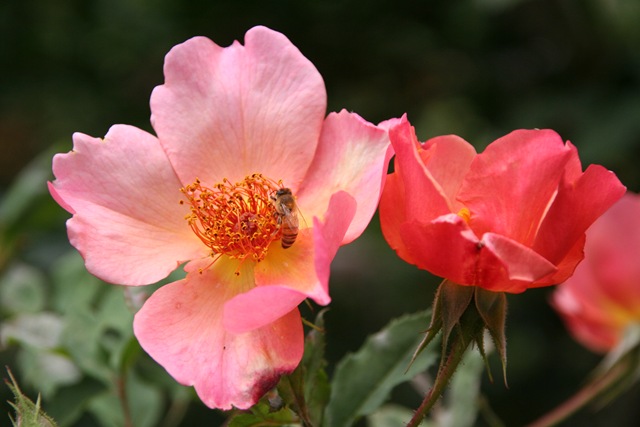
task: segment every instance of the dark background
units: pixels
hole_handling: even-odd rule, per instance
[[[102,137],[113,123],[128,123],[150,131],[148,101],[152,88],[163,83],[162,60],[171,47],[195,35],[206,35],[222,46],[243,38],[245,31],[258,23],[282,32],[312,61],[324,77],[331,112],[346,108],[374,123],[407,113],[421,140],[452,132],[470,141],[480,150],[493,140],[517,128],[552,128],[577,145],[583,164],[598,163],[614,171],[631,191],[640,191],[640,2],[633,0],[583,0],[317,1],[307,0],[269,1],[71,0],[10,0],[0,3],[0,197],[29,162],[45,150],[69,151],[74,130]],[[574,391],[600,359],[571,340],[548,302],[552,289],[540,289],[509,297],[508,337],[508,390],[500,380],[482,385],[492,408],[508,427],[522,425],[547,411]],[[331,367],[347,352],[358,349],[366,335],[377,330],[395,316],[429,307],[438,279],[403,263],[384,243],[375,217],[370,228],[360,240],[338,252],[331,281],[333,300],[328,318],[328,348]],[[600,412],[582,411],[563,426],[635,426],[640,419],[639,386]],[[47,200],[46,218],[40,218],[41,234],[68,248],[63,224],[67,214]],[[215,425],[216,416],[195,403],[187,419],[194,423]],[[18,249],[0,252],[0,269],[22,253]],[[34,232],[17,223],[3,232],[15,235]],[[3,389],[0,419],[4,419],[8,389]],[[0,355],[2,364],[11,364],[11,352]],[[409,405],[417,406],[419,399],[409,397]],[[497,359],[492,372],[499,379]]]

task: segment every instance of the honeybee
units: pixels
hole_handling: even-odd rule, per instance
[[[278,221],[281,226],[282,231],[281,244],[284,249],[291,247],[294,243],[298,235],[299,223],[297,212],[297,207],[294,196],[289,188],[280,188],[271,198],[278,216]]]

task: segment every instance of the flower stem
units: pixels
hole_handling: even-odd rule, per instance
[[[546,427],[555,426],[570,416],[589,403],[603,392],[619,381],[628,371],[623,365],[616,365],[603,375],[596,378],[589,382],[585,386],[563,403],[548,413],[526,426],[527,427]]]
[[[446,355],[442,360],[432,387],[406,427],[417,427],[433,407],[443,393],[450,380],[462,359],[467,348],[474,341],[477,334],[482,334],[484,328],[484,324],[481,319],[479,314],[475,307],[472,303],[462,316],[455,335],[450,341]]]
[[[128,400],[126,386],[126,373],[117,376],[116,382],[117,384],[118,395],[121,405],[123,413],[124,419],[124,427],[133,427],[132,417]]]
[[[433,386],[407,425],[407,427],[417,427],[435,404],[442,394],[449,381],[453,375],[469,343],[462,343],[461,340],[457,340],[452,346],[451,352],[444,363],[440,367]]]

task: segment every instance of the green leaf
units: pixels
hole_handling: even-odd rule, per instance
[[[47,190],[46,181],[51,177],[51,162],[52,150],[47,150],[39,155],[24,168],[20,172],[3,198],[0,202],[0,230],[12,228],[16,222],[17,224],[27,214],[37,198],[46,194]]]
[[[60,387],[76,383],[80,380],[82,375],[79,369],[67,355],[62,354],[51,351],[38,349],[34,349],[30,347],[22,347],[18,353],[17,359],[24,381],[40,391],[46,400],[53,396]]]
[[[91,400],[103,393],[107,390],[104,384],[91,378],[86,377],[80,382],[73,385],[60,388],[53,397],[47,400],[50,415],[62,426],[70,426],[80,418],[85,411],[88,404]]]
[[[327,375],[324,369],[327,364],[325,358],[324,314],[327,310],[321,310],[314,321],[314,327],[307,335],[305,339],[305,348],[302,361],[293,373],[283,378],[278,386],[278,390],[284,402],[304,421],[305,425],[320,426],[324,410],[329,397],[329,387]]]
[[[388,404],[381,407],[367,418],[367,423],[369,427],[393,427],[404,426],[411,418],[414,412],[413,410],[399,405],[392,404]],[[430,425],[424,420],[419,426],[425,426]]]
[[[11,267],[0,280],[0,308],[5,312],[13,314],[22,313],[34,313],[40,311],[44,308],[45,298],[45,278],[41,271],[25,264],[19,264]]]
[[[18,315],[1,325],[0,330],[0,345],[5,346],[12,342],[16,342],[22,345],[29,346],[38,349],[53,349],[59,345],[63,328],[63,319],[59,315],[52,313],[43,312],[35,314],[27,313]]]
[[[275,426],[299,426],[297,419],[288,408],[283,408],[277,411],[270,411],[270,406],[264,403],[260,403],[251,408],[251,414],[244,413],[233,416],[228,423],[228,427],[252,427]]]
[[[14,395],[15,402],[10,404],[15,411],[15,418],[10,418],[14,427],[55,427],[56,425],[53,419],[46,414],[40,407],[40,399],[39,395],[35,403],[25,396],[20,389],[10,370],[7,369],[11,381],[6,383]]]
[[[76,250],[71,250],[59,258],[52,267],[52,279],[54,291],[52,294],[52,304],[55,309],[62,313],[67,313],[79,310],[85,310],[92,306],[97,298],[98,294],[104,287],[108,286],[94,276],[87,272],[82,258]]]
[[[418,373],[423,371],[433,364],[439,353],[439,349],[432,347],[425,350],[416,358],[409,370],[406,370],[414,352],[421,340],[421,335],[429,321],[429,312],[427,311],[394,320],[383,330],[369,338],[357,353],[346,356],[336,367],[329,404],[326,409],[324,425],[333,427],[352,426],[359,417],[370,414],[382,404],[396,385],[411,379]]]

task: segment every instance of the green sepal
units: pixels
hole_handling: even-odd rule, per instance
[[[8,402],[15,411],[16,419],[10,418],[14,427],[56,427],[57,423],[43,411],[40,406],[40,397],[39,395],[35,403],[23,394],[18,385],[11,371],[7,368],[10,381],[5,381],[7,385],[14,395],[15,402]]]
[[[508,387],[507,381],[506,370],[507,361],[505,328],[507,307],[506,295],[501,292],[493,292],[485,290],[481,288],[476,288],[475,297],[475,301],[476,307],[482,319],[492,338],[501,361],[504,381],[505,386]]]
[[[444,358],[451,332],[454,327],[458,326],[461,318],[469,306],[473,297],[475,288],[471,286],[464,286],[455,284],[445,279],[439,287],[437,296],[439,299],[438,303],[442,306],[442,326],[443,334],[442,345]]]
[[[417,348],[407,369],[412,365],[414,361],[427,345],[432,342],[439,332],[442,331],[442,358],[445,358],[449,338],[454,327],[459,326],[459,320],[471,302],[474,292],[474,287],[457,285],[445,279],[439,286],[436,292],[433,305],[433,313],[429,327],[424,338]]]

